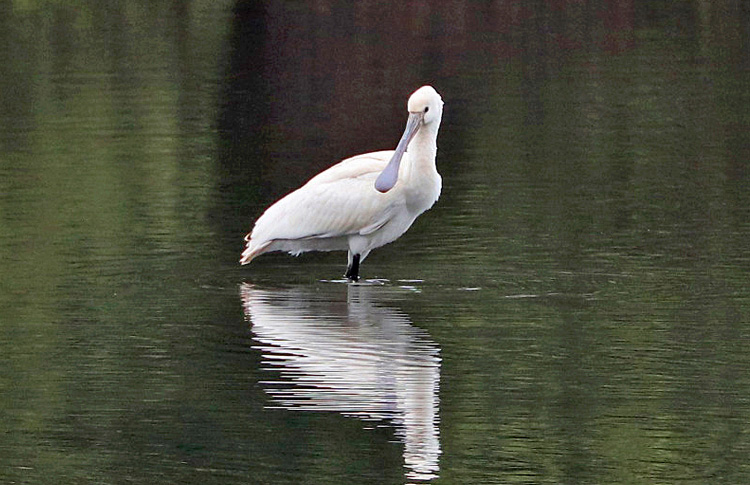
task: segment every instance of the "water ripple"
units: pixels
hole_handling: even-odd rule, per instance
[[[440,456],[438,395],[441,361],[438,348],[426,332],[412,325],[408,316],[400,311],[377,304],[378,286],[348,285],[345,294],[329,292],[322,294],[300,289],[271,291],[245,284],[240,287],[245,315],[251,323],[257,349],[263,354],[262,369],[273,372],[279,378],[264,380],[261,384],[277,407],[299,411],[334,412],[368,421],[379,421],[392,426],[398,439],[404,444],[404,460],[407,478],[411,480],[430,480],[438,476]]]

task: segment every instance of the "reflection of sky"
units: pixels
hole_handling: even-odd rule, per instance
[[[439,349],[424,331],[412,326],[406,314],[371,303],[369,299],[378,288],[374,287],[348,285],[347,302],[342,298],[331,302],[330,294],[322,295],[300,291],[265,291],[243,284],[241,291],[246,316],[251,322],[257,348],[263,352],[263,369],[279,371],[280,379],[261,382],[265,389],[279,407],[307,411],[332,411],[366,420],[386,421],[394,427],[396,436],[404,443],[404,457],[408,479],[427,480],[437,477],[440,449],[438,423],[438,395],[440,366]]]

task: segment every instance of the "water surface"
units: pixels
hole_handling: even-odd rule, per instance
[[[0,482],[25,483],[742,483],[750,480],[750,362],[747,344],[750,335],[750,199],[748,192],[750,86],[747,18],[736,1],[641,4],[596,2],[534,5],[407,2],[386,10],[378,3],[193,2],[60,5],[8,1],[0,8],[0,119],[0,291]],[[397,242],[373,252],[362,266],[365,285],[341,284],[346,254],[266,255],[242,269],[237,264],[245,231],[268,204],[344,156],[393,147],[402,133],[407,95],[426,82],[436,86],[446,103],[437,156],[445,187],[438,203]]]

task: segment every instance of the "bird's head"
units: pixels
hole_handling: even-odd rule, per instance
[[[439,124],[442,116],[443,106],[443,102],[441,97],[433,87],[429,86],[423,86],[413,93],[410,97],[407,104],[410,119],[413,117],[419,118],[422,125],[431,125],[435,123]]]
[[[401,160],[411,141],[420,129],[432,129],[436,135],[442,117],[443,105],[442,98],[432,86],[423,86],[414,92],[410,97],[407,104],[409,115],[405,130],[391,160],[375,181],[375,187],[379,192],[384,193],[392,189],[397,182],[399,169]]]

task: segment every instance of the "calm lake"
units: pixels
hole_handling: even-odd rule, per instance
[[[481,2],[88,1],[60,2],[5,0],[0,5],[0,482],[29,484],[134,483],[268,484],[750,483],[750,12],[743,0]],[[346,253],[270,254],[239,267],[244,235],[267,206],[333,163],[354,154],[394,148],[405,126],[407,96],[424,83],[436,87],[445,101],[436,162],[443,178],[442,198],[397,241],[373,252],[362,266],[363,284],[344,284]]]

